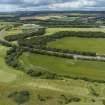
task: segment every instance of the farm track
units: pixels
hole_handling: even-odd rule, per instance
[[[74,58],[72,59],[78,60],[76,59],[87,60],[91,61],[89,60],[93,61],[91,60],[96,61],[100,61],[105,62],[105,57],[100,55],[93,56],[89,56],[76,54],[74,53],[75,54],[68,53],[64,53],[53,51],[45,50],[41,50],[41,51],[46,53],[47,56],[47,54],[53,56],[60,55],[59,56],[59,57],[63,57],[64,54],[65,56],[64,57],[68,58],[72,56]],[[35,49],[33,50],[35,53],[40,53],[39,50],[40,49]],[[31,51],[33,51],[28,48],[29,47],[25,47],[25,50],[26,48],[28,52],[30,50]],[[55,54],[56,55],[54,55],[54,54]]]
[[[0,31],[0,35],[4,35],[6,31],[4,30],[6,29],[4,29]]]

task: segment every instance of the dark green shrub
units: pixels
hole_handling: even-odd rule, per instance
[[[59,97],[63,100],[61,101],[64,101],[65,104],[68,104],[72,102],[80,102],[82,100],[80,98],[72,96],[68,96],[62,95]]]
[[[16,92],[13,92],[8,95],[8,97],[13,99],[18,105],[20,105],[28,101],[29,101],[29,99],[30,93],[27,91],[18,91],[20,92],[14,91]]]

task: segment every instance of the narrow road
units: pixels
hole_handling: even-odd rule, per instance
[[[68,58],[72,56],[75,60],[78,59],[84,60],[95,61],[100,61],[105,62],[105,57],[103,56],[98,55],[96,56],[90,56],[86,55],[88,56],[84,55],[75,54],[65,53],[58,52],[46,50],[41,50],[41,52],[45,53],[47,55],[48,54],[52,56],[60,55],[58,56],[61,57],[59,56],[64,57],[61,55],[64,55]],[[28,51],[32,51],[32,50],[37,53],[37,52],[40,53],[39,49],[33,49],[31,50],[30,48],[26,47],[24,48]]]
[[[105,61],[105,57],[99,56],[92,56],[80,55],[76,54],[64,53],[56,52],[50,51],[46,51],[49,53],[58,53],[62,55],[64,55],[64,54],[69,57],[69,56],[73,56],[74,59],[79,59],[88,60],[92,60],[101,61]],[[47,50],[42,50],[45,51]]]
[[[0,31],[0,35],[4,35],[6,33],[5,29],[4,29]]]

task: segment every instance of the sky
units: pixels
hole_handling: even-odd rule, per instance
[[[105,10],[105,0],[0,0],[0,12],[5,12],[20,11],[40,11],[51,10],[55,11],[55,10],[59,11],[68,10],[93,10],[93,11],[95,10],[99,11],[98,10],[102,11],[100,10]]]

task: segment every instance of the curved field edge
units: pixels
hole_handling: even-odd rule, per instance
[[[10,99],[6,98],[9,92],[15,91],[18,90],[25,90],[25,89],[29,90],[31,94],[31,98],[29,102],[28,102],[23,105],[33,105],[37,103],[43,105],[49,105],[47,104],[54,105],[58,105],[60,104],[59,101],[55,101],[58,100],[59,100],[59,98],[62,94],[69,95],[77,96],[82,98],[82,102],[79,103],[78,104],[90,103],[94,105],[100,104],[100,105],[102,104],[102,100],[104,96],[104,84],[100,85],[101,84],[93,84],[79,80],[75,80],[77,81],[71,79],[69,80],[57,80],[51,81],[53,80],[36,79],[36,80],[31,78],[27,76],[23,73],[21,71],[17,71],[14,69],[15,70],[14,73],[17,72],[22,75],[17,76],[17,78],[13,81],[11,85],[8,85],[6,86],[4,81],[1,81],[4,83],[1,83],[1,88],[0,90],[5,91],[5,93],[2,92],[0,98],[1,99],[3,99],[0,102],[2,105],[4,105],[8,103],[12,105],[13,103],[13,105],[17,104],[15,103]],[[56,57],[50,57],[49,60],[52,59],[54,59],[54,61],[51,60],[51,62],[47,61],[46,61],[47,56],[39,57],[39,55],[35,55],[31,57],[34,59],[29,59],[30,58],[30,54],[26,54],[29,58],[28,57],[29,61],[25,60],[30,66],[26,65],[28,66],[26,68],[41,69],[41,70],[46,69],[46,64],[44,68],[43,69],[43,65],[42,67],[38,64],[36,68],[36,62],[38,62],[38,59],[42,61],[42,60],[46,60],[45,61],[42,62],[50,63],[50,65],[52,65],[56,63],[57,59],[54,58]],[[50,96],[54,98],[52,100],[48,100],[45,102],[39,102],[37,95],[38,95],[40,94],[45,97]],[[90,87],[91,87],[95,88],[97,93],[100,95],[99,99],[95,98],[94,95],[91,92]],[[94,97],[96,101],[95,103],[91,102],[90,99]],[[75,62],[72,60],[67,60],[67,62],[72,64]],[[25,64],[23,60],[21,60],[22,64]],[[65,59],[60,58],[61,62]],[[62,69],[61,72],[61,73],[65,73]],[[66,66],[69,66],[69,64],[66,64]],[[76,103],[72,103],[74,105],[78,103]],[[59,73],[60,73],[60,71],[56,71]],[[48,65],[47,65],[48,68],[50,66]],[[22,54],[23,58],[26,58],[23,56]],[[49,69],[47,68],[47,70],[51,70]],[[7,81],[8,83],[11,81]],[[31,63],[34,62],[35,64]],[[11,69],[13,68],[8,67]],[[5,101],[7,100],[7,102],[6,103]],[[3,68],[6,69],[8,68]],[[1,54],[2,57],[2,53]],[[41,54],[40,56],[42,56]],[[36,61],[34,61],[35,59]],[[43,58],[45,59],[42,59]],[[66,70],[67,72],[67,69]]]
[[[21,72],[20,72],[13,68],[8,66],[7,65],[5,62],[5,58],[6,52],[8,49],[8,48],[0,45],[0,82],[4,82],[9,83],[10,81],[10,83],[15,81],[16,80],[17,80],[24,77],[24,74]]]
[[[22,63],[25,68],[40,69],[45,70],[59,74],[64,75],[70,76],[85,77],[98,80],[104,80],[105,78],[105,69],[104,71],[105,66],[105,62],[90,61],[74,60],[68,59],[48,56],[46,55],[41,55],[29,53],[23,53],[23,54],[20,58],[20,62]]]
[[[104,54],[105,52],[104,48],[105,46],[105,39],[101,38],[95,39],[97,38],[83,38],[71,37],[67,37],[65,38],[59,39],[55,41],[51,42],[48,43],[47,46],[53,48],[66,49],[80,51],[95,52],[98,54]]]
[[[7,66],[4,61],[5,53],[4,53],[8,48],[1,46],[0,47],[0,68],[0,75],[3,75],[1,76],[0,77],[0,104],[3,105],[17,105],[14,101],[8,98],[8,94],[12,92],[12,91],[29,90],[29,91],[31,94],[30,101],[22,105],[33,105],[37,104],[46,105],[50,104],[51,105],[60,105],[59,101],[56,100],[61,100],[60,97],[63,93],[66,96],[74,96],[79,97],[81,98],[83,103],[89,103],[90,98],[88,97],[95,98],[92,94],[91,96],[91,92],[89,88],[91,86],[92,86],[92,88],[95,84],[93,86],[91,85],[93,84],[84,81],[78,80],[73,80],[71,79],[63,81],[64,80],[55,80],[39,79],[33,79],[29,77],[20,71],[18,71],[12,68]],[[43,97],[53,97],[53,98],[48,100],[45,102],[44,103],[39,101],[38,96],[39,95],[41,95]],[[99,100],[95,99],[96,101],[96,103],[101,103],[102,100],[101,99]],[[101,94],[101,91],[100,94],[102,95],[104,95],[104,93]],[[87,87],[86,85],[87,83]],[[101,90],[101,87],[100,88]]]

